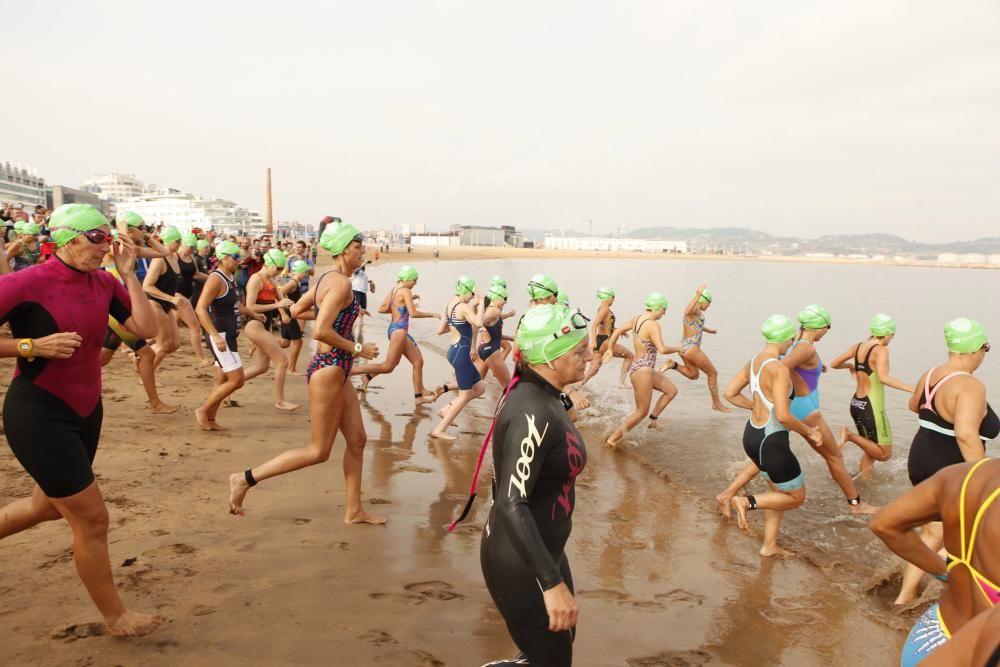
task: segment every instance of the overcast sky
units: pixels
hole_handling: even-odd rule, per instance
[[[0,0],[6,38],[0,44],[0,70],[7,94],[0,108],[0,159],[34,166],[49,183],[77,186],[93,172],[128,171],[149,182],[227,198],[263,211],[265,167],[273,167],[275,218],[312,222],[329,213],[369,229],[422,221],[437,229],[454,223],[588,229],[610,233],[618,226],[743,226],[792,235],[879,231],[932,242],[1000,234],[1000,2],[947,3],[906,0],[734,2],[324,2],[304,11],[300,2],[211,1],[54,3]]]

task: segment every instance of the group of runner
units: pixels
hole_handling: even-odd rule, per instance
[[[586,443],[574,424],[587,401],[581,389],[616,356],[624,361],[618,379],[631,378],[636,408],[604,442],[614,448],[645,418],[653,428],[677,392],[669,371],[693,380],[705,374],[713,409],[723,411],[716,369],[701,347],[713,294],[702,285],[685,306],[681,344],[667,346],[659,324],[669,304],[660,292],[647,295],[643,311],[619,324],[613,310],[615,290],[602,287],[592,321],[573,308],[552,278],[539,273],[528,282],[529,307],[510,335],[504,335],[508,284],[496,275],[484,290],[466,275],[455,280],[453,295],[439,312],[418,309],[417,269],[405,265],[377,310],[390,316],[386,358],[378,363],[379,346],[356,340],[355,323],[362,311],[357,274],[365,265],[364,234],[346,222],[326,227],[319,244],[332,255],[332,266],[303,288],[310,270],[269,249],[242,297],[234,276],[245,256],[231,240],[212,247],[169,227],[154,240],[139,216],[123,215],[117,232],[94,207],[71,203],[52,213],[53,258],[30,271],[0,277],[0,321],[10,324],[12,339],[0,340],[0,356],[17,357],[17,373],[5,398],[3,426],[15,455],[36,483],[32,495],[0,510],[0,539],[45,521],[66,518],[74,534],[74,555],[81,578],[113,635],[146,634],[162,619],[126,610],[113,583],[107,548],[107,510],[91,468],[101,428],[101,364],[123,343],[133,349],[153,412],[172,412],[156,395],[155,368],[179,347],[178,319],[198,328],[215,364],[216,384],[195,415],[201,429],[219,431],[218,408],[242,383],[275,365],[275,408],[294,411],[282,392],[289,365],[283,350],[301,348],[303,321],[312,320],[317,349],[307,367],[311,441],[230,476],[229,510],[241,514],[249,490],[264,481],[329,459],[337,432],[345,437],[343,467],[347,491],[346,524],[381,524],[387,519],[362,510],[361,485],[366,430],[350,375],[362,375],[362,388],[406,359],[412,364],[416,408],[453,394],[431,436],[452,441],[447,431],[466,404],[485,392],[484,378],[492,371],[503,391],[490,432],[493,442],[493,502],[480,545],[484,580],[522,655],[496,664],[570,665],[578,611],[565,549],[575,505],[575,481],[587,463]],[[874,317],[869,335],[832,361],[828,368],[852,371],[857,385],[849,406],[857,431],[843,429],[837,439],[820,412],[818,384],[825,367],[816,348],[833,322],[827,309],[813,303],[793,319],[774,314],[760,327],[764,345],[726,386],[722,397],[750,413],[742,437],[748,465],[716,499],[725,515],[735,513],[741,529],[755,510],[765,510],[763,556],[788,555],[777,541],[783,513],[805,502],[805,482],[788,434],[797,431],[823,457],[851,512],[870,513],[844,466],[841,449],[850,442],[862,449],[862,472],[891,456],[893,441],[885,411],[884,386],[908,392],[921,426],[911,447],[907,469],[915,488],[878,512],[870,525],[888,547],[913,564],[897,601],[904,604],[916,598],[924,572],[947,579],[939,605],[919,620],[908,642],[903,665],[915,664],[954,634],[953,652],[975,644],[989,620],[976,618],[998,602],[1000,527],[993,501],[1000,493],[1000,465],[984,459],[985,441],[999,435],[1000,421],[986,401],[986,389],[974,375],[990,348],[985,328],[962,317],[944,327],[948,359],[910,386],[890,375],[889,350],[897,326],[886,314]],[[422,354],[409,332],[410,318],[435,318],[452,342],[446,354],[455,376],[430,390],[424,387]],[[241,321],[259,357],[244,371],[237,347]],[[758,474],[768,483],[768,493],[740,492]],[[927,526],[918,537],[913,528],[941,518],[944,527]],[[657,354],[678,355],[658,367]],[[633,350],[619,343],[631,335]],[[949,558],[936,556],[943,543]],[[514,352],[513,373],[505,361]]]

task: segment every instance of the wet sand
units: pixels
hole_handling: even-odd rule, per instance
[[[99,618],[73,569],[69,529],[62,523],[50,523],[0,541],[0,616],[8,631],[0,647],[0,665],[476,665],[516,653],[482,583],[478,560],[479,534],[488,510],[489,474],[484,471],[474,512],[454,535],[444,529],[464,503],[474,462],[500,388],[490,378],[487,397],[474,403],[458,418],[459,441],[447,444],[427,438],[436,420],[430,408],[413,414],[409,367],[405,360],[395,375],[378,377],[362,407],[368,430],[364,485],[366,510],[389,516],[386,527],[345,526],[340,439],[329,462],[262,483],[248,494],[246,517],[227,514],[227,476],[309,439],[305,379],[289,377],[287,395],[303,407],[291,415],[273,409],[271,374],[256,379],[235,395],[243,407],[222,409],[218,420],[232,431],[212,435],[196,429],[193,412],[208,390],[211,375],[196,370],[187,346],[164,362],[162,398],[183,405],[178,415],[153,417],[143,408],[144,396],[125,354],[119,353],[105,372],[105,426],[96,467],[111,514],[110,543],[114,573],[129,606],[166,615],[169,623],[146,639],[119,640],[100,635]],[[856,600],[858,591],[842,591],[807,558],[776,562],[758,557],[759,535],[750,539],[716,516],[714,503],[625,454],[600,447],[601,431],[583,421],[591,461],[578,482],[578,502],[569,550],[581,611],[575,651],[577,665],[774,665],[895,664],[904,635]],[[412,328],[425,354],[425,378],[430,386],[448,376],[443,339],[432,337],[433,323],[418,320]],[[0,504],[29,493],[31,482],[5,446],[0,451]],[[365,326],[368,339],[383,343],[385,321],[377,317]],[[0,362],[4,385],[9,380],[12,360]]]

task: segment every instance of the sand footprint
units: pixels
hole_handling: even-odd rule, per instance
[[[625,594],[621,592],[607,589],[594,589],[596,590],[582,591],[577,591],[576,596],[582,598],[606,600],[612,602],[620,602],[625,600],[626,598]]]
[[[383,600],[396,602],[408,606],[415,606],[422,605],[427,599],[421,595],[400,593],[372,593],[368,595],[370,599],[381,601]]]
[[[708,663],[711,659],[711,655],[703,651],[692,650],[690,651],[666,651],[652,656],[628,658],[625,663],[630,667],[696,667]]]
[[[431,473],[433,469],[409,463],[397,463],[393,465],[397,470],[404,471],[423,473]]]
[[[379,647],[389,644],[398,644],[398,642],[390,635],[386,632],[379,630],[371,630],[364,633],[359,636],[361,640]]]
[[[291,521],[297,525],[305,525],[311,522],[311,519],[305,518],[295,518]]]
[[[441,581],[428,581],[408,584],[403,588],[409,592],[415,593],[434,600],[445,601],[465,598],[463,595],[454,591],[454,586],[447,582]]]
[[[68,642],[105,635],[107,631],[103,623],[91,622],[92,623],[74,624],[53,631],[50,636],[53,639],[59,639]]]
[[[705,597],[699,594],[679,589],[675,589],[667,593],[663,593],[654,595],[654,599],[669,602],[678,602],[691,604],[693,606],[699,606],[703,604]]]
[[[394,665],[410,667],[414,666],[419,667],[444,667],[446,663],[438,659],[428,651],[419,650],[413,650],[399,651],[376,657],[374,663],[385,665]]]

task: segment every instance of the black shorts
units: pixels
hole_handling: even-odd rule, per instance
[[[367,292],[361,291],[353,290],[356,300],[359,306],[363,309],[367,309]]]
[[[744,430],[743,443],[745,453],[761,471],[761,477],[772,482],[778,490],[788,492],[804,487],[804,477],[799,462],[790,448],[788,430],[780,430],[769,433],[763,428],[756,427],[748,420]]]
[[[160,305],[165,313],[168,313],[173,310],[176,306],[173,302],[167,301],[147,294],[149,300],[156,303]]]
[[[282,323],[280,326],[280,337],[284,340],[302,340],[302,330],[297,320],[293,319],[287,324]]]
[[[3,424],[9,446],[17,459],[46,495],[51,498],[63,498],[77,494],[86,489],[95,480],[91,466],[97,450],[103,419],[103,409],[100,400],[89,416],[81,417],[61,399],[38,387],[20,375],[11,382],[4,401],[3,412]]]
[[[610,337],[609,335],[598,334],[596,337],[595,342],[593,349],[595,351],[600,351],[603,345]]]

